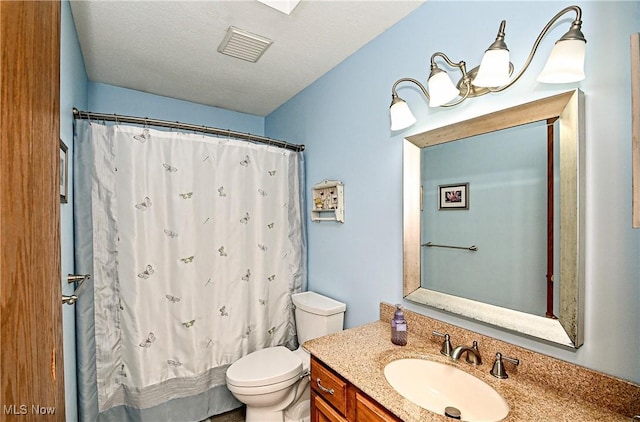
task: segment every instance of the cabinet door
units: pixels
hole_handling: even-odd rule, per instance
[[[356,392],[355,397],[355,414],[357,422],[398,422],[401,420],[375,402],[359,392]]]
[[[311,412],[311,422],[349,422],[335,410],[320,397],[312,392],[311,397],[312,401]]]

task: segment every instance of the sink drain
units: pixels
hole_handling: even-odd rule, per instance
[[[461,420],[461,414],[460,410],[454,407],[450,406],[449,406],[445,408],[444,412],[445,416],[446,416],[453,419]]]

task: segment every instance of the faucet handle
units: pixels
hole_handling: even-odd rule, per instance
[[[478,346],[478,342],[473,340],[472,347],[476,353],[476,355],[472,357],[468,352],[465,360],[469,363],[476,365],[481,365],[482,361]]]
[[[443,355],[451,357],[452,352],[453,348],[450,340],[450,336],[449,334],[445,334],[435,331],[431,332],[436,336],[443,337],[444,339],[440,352]]]
[[[508,378],[507,374],[502,361],[503,359],[508,361],[518,366],[520,362],[519,359],[507,357],[498,352],[495,359],[492,369],[490,370],[490,374],[497,378],[504,379]]]

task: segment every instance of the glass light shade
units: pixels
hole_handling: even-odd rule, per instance
[[[579,81],[585,79],[584,68],[584,64],[586,44],[583,40],[565,40],[557,42],[553,48],[544,68],[536,80],[545,83],[569,83]]]
[[[437,107],[447,103],[459,96],[460,92],[454,85],[445,71],[440,71],[432,74],[428,81],[428,89],[430,97],[429,106],[432,107]]]
[[[477,74],[471,83],[475,86],[482,87],[500,87],[508,84],[510,80],[509,69],[509,51],[506,49],[492,49],[486,51],[482,60]]]
[[[395,131],[404,129],[412,125],[416,122],[416,119],[405,101],[398,99],[392,104],[390,108],[391,130]]]

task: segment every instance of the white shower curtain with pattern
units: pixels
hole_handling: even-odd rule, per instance
[[[306,253],[303,225],[303,153],[242,141],[119,125],[109,126],[78,120],[76,130],[76,208],[77,266],[93,275],[93,297],[81,293],[78,305],[79,343],[85,358],[78,367],[95,379],[95,391],[83,391],[86,420],[96,420],[89,415],[96,412],[106,417],[98,420],[122,420],[124,414],[129,420],[196,420],[238,406],[230,395],[216,390],[224,387],[226,367],[245,354],[262,348],[277,345],[297,345],[290,294],[302,290],[306,275]],[[82,333],[94,339],[81,340]]]

